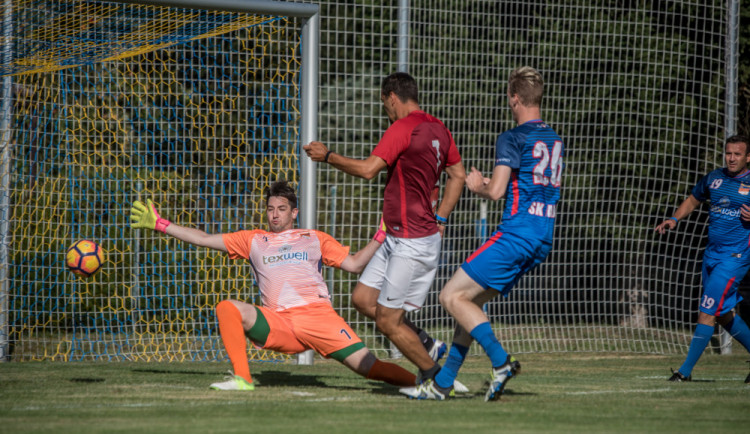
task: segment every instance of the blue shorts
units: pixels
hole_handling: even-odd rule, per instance
[[[738,292],[738,286],[750,267],[750,263],[747,257],[738,258],[730,255],[713,255],[709,252],[705,252],[703,260],[702,272],[703,284],[703,293],[699,308],[701,312],[718,317],[731,311],[742,299]]]
[[[512,234],[497,231],[478,249],[465,261],[461,267],[474,281],[486,289],[491,287],[506,296],[521,277],[536,266],[544,261],[551,249],[551,240],[538,240],[522,238]]]

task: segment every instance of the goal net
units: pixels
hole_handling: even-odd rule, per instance
[[[300,25],[295,19],[261,14],[212,11],[92,1],[33,1],[6,2],[4,9],[6,35],[0,72],[5,77],[3,102],[7,140],[3,144],[5,278],[8,355],[15,360],[212,360],[223,355],[214,313],[215,304],[224,299],[259,300],[249,264],[148,231],[129,229],[129,208],[135,200],[152,199],[168,219],[212,233],[227,232],[265,224],[263,188],[275,179],[299,180],[298,148],[300,139]],[[105,251],[106,262],[97,275],[81,280],[65,269],[65,249],[80,238],[97,241]],[[252,350],[252,359],[286,359],[286,355]]]
[[[378,99],[381,79],[401,66],[405,57],[405,69],[419,81],[421,108],[441,119],[453,133],[466,167],[475,166],[485,174],[491,174],[495,140],[501,132],[514,126],[505,95],[508,76],[517,66],[530,65],[541,71],[547,85],[541,113],[566,142],[565,167],[554,249],[546,262],[523,278],[507,298],[491,302],[487,307],[495,332],[510,352],[615,351],[661,353],[685,353],[697,318],[702,247],[705,240],[705,211],[695,212],[671,234],[659,237],[652,229],[672,213],[702,175],[723,164],[721,156],[728,110],[736,102],[727,99],[727,6],[727,1],[626,2],[606,1],[409,1],[406,15],[396,2],[363,1],[348,7],[342,0],[319,1],[323,15],[320,136],[333,150],[359,159],[368,156],[388,124]],[[464,259],[489,236],[501,219],[502,203],[486,203],[465,190],[444,237],[441,263],[427,306],[411,318],[441,339],[450,340],[453,321],[440,306],[436,295]],[[319,226],[366,242],[368,229],[377,224],[381,200],[361,202],[359,196],[381,197],[384,178],[363,182],[324,166],[319,174]],[[359,333],[374,340],[373,347],[389,348],[369,321],[349,311]],[[403,35],[395,24],[402,15],[408,16],[406,51],[400,51]],[[346,295],[355,280],[342,273],[334,284]],[[348,311],[348,300],[342,296],[338,309]]]
[[[565,168],[554,250],[546,262],[523,278],[507,299],[494,300],[487,308],[494,330],[510,352],[617,351],[655,353],[685,353],[697,317],[702,246],[705,241],[705,211],[696,212],[668,236],[656,236],[652,228],[675,209],[701,175],[722,165],[721,150],[734,101],[727,98],[727,15],[733,2],[685,0],[668,2],[424,0],[395,1],[301,0],[294,4],[320,7],[319,104],[310,111],[299,107],[301,42],[298,19],[112,3],[40,0],[6,2],[2,70],[4,85],[3,193],[0,197],[0,272],[5,290],[0,293],[0,321],[15,360],[137,359],[142,360],[210,360],[222,356],[213,309],[221,299],[258,300],[248,265],[153,234],[129,230],[127,210],[134,199],[151,197],[168,219],[215,233],[264,225],[261,189],[277,177],[305,183],[297,156],[302,115],[316,112],[319,138],[333,150],[353,158],[366,158],[388,125],[379,97],[381,78],[403,68],[419,81],[421,108],[441,119],[454,135],[466,167],[491,172],[496,135],[513,126],[505,95],[507,77],[513,68],[527,64],[540,70],[547,82],[542,114],[566,142]],[[323,165],[317,165],[316,225],[356,251],[365,245],[380,217],[385,176],[366,182]],[[502,203],[487,203],[465,192],[449,222],[438,273],[425,307],[410,317],[441,340],[450,341],[453,321],[439,305],[437,294],[463,260],[484,241],[501,219]],[[352,307],[349,295],[357,276],[324,268],[336,308],[378,357],[391,354],[389,341]],[[99,240],[107,253],[107,263],[95,278],[80,281],[64,269],[64,248],[81,237]],[[277,357],[253,352],[255,358]]]

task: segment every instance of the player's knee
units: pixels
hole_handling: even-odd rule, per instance
[[[711,326],[715,326],[717,318],[714,315],[708,314],[704,312],[699,312],[698,323],[701,324]]]
[[[227,300],[222,300],[224,301],[219,302],[215,309],[218,318],[224,317],[223,316],[232,312],[237,311],[237,309],[231,301]]]
[[[376,298],[374,301],[368,294],[364,294],[361,292],[353,292],[351,300],[352,304],[358,312],[370,318],[375,318],[376,304]]]
[[[387,336],[389,336],[394,333],[398,325],[396,321],[392,318],[387,316],[381,315],[377,315],[375,318],[375,322],[376,326],[381,332]]]
[[[452,293],[447,291],[441,291],[439,295],[439,301],[442,306],[446,309],[450,309],[453,305],[454,297]]]

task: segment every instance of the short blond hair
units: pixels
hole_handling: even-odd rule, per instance
[[[509,95],[518,95],[521,104],[525,106],[541,106],[544,84],[541,74],[534,68],[527,66],[522,66],[512,71],[508,83],[508,91]]]

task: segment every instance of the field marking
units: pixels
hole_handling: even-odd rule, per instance
[[[661,393],[665,392],[678,391],[678,387],[671,387],[669,388],[647,389],[634,389],[612,390],[585,391],[575,392],[563,392],[564,395],[588,395],[609,394],[624,393],[622,394],[637,393]],[[715,388],[699,387],[701,388],[690,387],[689,391],[723,391],[730,390],[739,391],[743,388],[741,387],[729,387]]]
[[[731,382],[737,381],[741,382],[744,381],[745,377],[726,377],[722,378],[708,378],[704,380],[695,380],[695,382],[709,382],[728,381],[726,382],[733,381]],[[637,376],[636,379],[663,379],[667,382],[668,375],[661,376]]]
[[[311,399],[307,399],[302,402],[326,402],[343,401],[347,402],[348,401],[360,401],[363,399],[359,398],[351,397],[347,396],[344,396],[340,397],[331,397]]]
[[[173,403],[142,403],[120,404],[103,404],[90,406],[74,405],[33,406],[19,407],[14,407],[9,410],[11,411],[39,411],[73,409],[88,409],[111,408],[138,408],[161,407],[195,407],[211,405],[216,405],[216,402],[211,402]],[[221,401],[221,405],[246,405],[249,401]]]
[[[674,390],[669,388],[661,388],[659,389],[643,389],[621,390],[607,390],[591,391],[569,392],[565,392],[562,394],[569,395],[589,395],[602,394],[625,393],[659,393]]]

